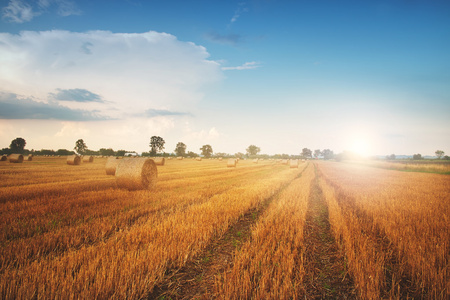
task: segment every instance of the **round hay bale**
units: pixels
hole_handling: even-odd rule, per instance
[[[286,165],[288,164],[288,160],[286,159],[285,159],[281,161],[281,164]]]
[[[24,159],[22,154],[11,154],[8,156],[10,163],[23,163],[23,161]]]
[[[236,164],[237,160],[233,158],[229,158],[231,159],[228,159],[227,163],[227,167],[236,167]]]
[[[164,166],[165,162],[165,158],[163,157],[156,157],[151,159],[155,162],[155,164],[158,166]]]
[[[116,168],[119,162],[119,159],[115,157],[109,157],[105,165],[106,175],[115,175],[116,171]]]
[[[92,156],[83,156],[83,162],[86,163],[92,163],[94,161],[94,157]]]
[[[290,168],[298,168],[299,164],[299,162],[296,158],[295,160],[290,160]]]
[[[73,155],[68,157],[66,162],[67,162],[68,165],[80,165],[81,161],[81,160],[80,156],[76,155]]]
[[[156,184],[157,180],[157,168],[155,163],[152,159],[146,158],[140,158],[136,159],[125,159],[121,160],[117,166],[115,175],[116,179],[116,183],[119,188],[125,188],[129,190],[149,189],[153,188]]]
[[[202,161],[202,158],[200,157],[196,157],[196,161]]]
[[[258,159],[254,159],[253,162],[254,163],[258,163]]]
[[[221,157],[218,158],[220,162],[221,161],[224,159]]]
[[[168,157],[168,160],[172,160],[172,157]]]
[[[2,155],[0,161],[7,161],[7,155],[3,154],[5,155]]]
[[[29,154],[27,158],[28,161],[32,161],[33,159],[33,155],[31,154]]]
[[[177,157],[177,160],[183,160],[183,157]]]

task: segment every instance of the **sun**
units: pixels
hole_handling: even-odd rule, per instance
[[[370,148],[370,144],[368,140],[364,138],[360,138],[353,140],[350,150],[356,154],[363,156],[369,156]]]

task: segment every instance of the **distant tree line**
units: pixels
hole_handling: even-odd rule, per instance
[[[246,149],[246,153],[238,152],[234,154],[230,154],[219,152],[214,154],[212,146],[208,144],[199,148],[201,155],[191,151],[187,151],[187,146],[182,142],[178,142],[173,153],[163,153],[165,141],[161,136],[152,136],[149,143],[150,151],[141,153],[142,156],[178,156],[195,158],[201,156],[206,158],[217,157],[236,157],[241,159],[246,158],[252,159],[257,158],[270,159],[268,158],[279,159],[309,159],[313,158],[318,159],[329,160],[333,159],[337,161],[357,159],[359,156],[349,151],[345,151],[336,155],[332,150],[328,149],[321,150],[317,149],[313,151],[308,148],[303,148],[301,152],[297,155],[281,154],[270,155],[264,154],[260,154],[261,150],[258,146],[252,144]],[[107,156],[124,156],[128,154],[136,154],[136,151],[118,150],[116,151],[111,148],[101,148],[96,151],[89,149],[83,139],[78,139],[75,143],[73,150],[61,149],[55,150],[51,149],[31,150],[25,149],[26,143],[25,139],[19,137],[11,141],[9,148],[4,148],[0,150],[0,155],[13,153],[41,155],[71,155],[75,154],[84,155]],[[438,159],[450,160],[450,157],[446,155],[444,151],[436,149],[435,154]],[[420,154],[414,154],[412,157],[413,160],[421,160],[425,158]],[[386,160],[396,160],[396,155],[392,154],[385,157]]]

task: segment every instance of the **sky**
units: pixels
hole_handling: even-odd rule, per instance
[[[299,154],[304,149],[329,149],[337,153],[347,150],[364,155],[433,155],[437,149],[450,155],[450,0],[391,0],[387,1],[279,0],[220,1],[216,0],[177,1],[171,0],[105,0],[87,1],[55,0],[0,0],[0,148],[6,148],[17,136],[26,139],[26,149],[73,149],[77,140],[82,138],[90,150],[105,148],[141,152],[148,151],[151,136],[161,136],[165,141],[165,152],[172,153],[179,141],[187,145],[187,151],[198,153],[203,145],[210,144],[215,153],[244,153],[249,145],[257,145],[263,154]]]

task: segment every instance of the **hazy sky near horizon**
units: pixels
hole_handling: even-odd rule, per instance
[[[450,154],[450,1],[390,0],[383,1],[279,0],[222,1],[216,0],[176,1],[140,1],[0,0],[0,148],[8,147],[13,138],[22,137],[27,141],[26,149],[73,149],[77,140],[82,138],[90,149],[109,148],[140,152],[149,150],[150,137],[156,135],[165,138],[165,152],[173,152],[178,141],[185,143],[188,151],[199,153],[201,145],[210,144],[215,152],[242,153],[251,144],[257,145],[264,154],[298,154],[303,149],[330,149],[337,153],[348,149],[370,155],[411,154],[433,155],[438,149]]]

